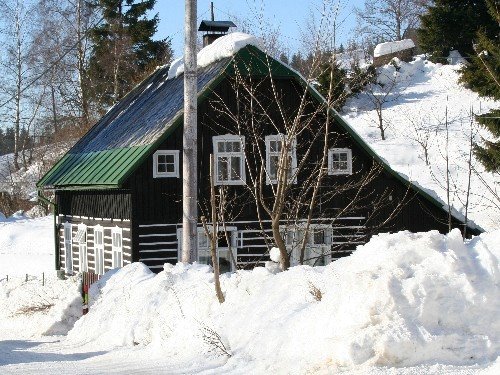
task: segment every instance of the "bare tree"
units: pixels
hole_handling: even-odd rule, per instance
[[[16,170],[19,169],[19,154],[22,146],[20,137],[21,131],[24,125],[24,118],[28,109],[26,107],[26,100],[30,94],[27,90],[27,85],[34,73],[33,64],[33,21],[35,8],[20,0],[2,0],[0,3],[0,17],[3,21],[5,27],[2,31],[4,38],[2,46],[5,52],[0,58],[3,57],[0,61],[0,67],[2,71],[3,80],[1,90],[6,97],[9,111],[8,118],[11,119],[14,130],[14,154],[13,163]]]
[[[397,41],[405,38],[409,30],[416,28],[419,24],[419,16],[424,13],[429,2],[428,0],[365,0],[363,8],[355,8],[355,12],[357,17],[358,29],[363,34],[368,35],[379,42],[386,41]]]

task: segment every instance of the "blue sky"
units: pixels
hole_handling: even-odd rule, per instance
[[[353,13],[353,6],[362,7],[363,0],[354,0],[350,1],[344,0],[214,0],[215,20],[232,20],[237,24],[236,19],[249,21],[254,25],[258,23],[258,19],[263,16],[266,22],[279,26],[282,41],[292,53],[301,47],[301,31],[305,28],[306,20],[312,11],[319,20],[322,6],[326,2],[336,5],[340,4],[341,11],[337,20],[343,22],[338,33],[339,43],[345,43],[348,39],[353,37],[352,29],[355,25],[355,17]],[[154,10],[159,13],[160,21],[158,29],[157,38],[171,37],[175,56],[182,55],[184,10],[184,0],[158,0]],[[203,19],[210,19],[210,0],[198,0],[198,24]]]

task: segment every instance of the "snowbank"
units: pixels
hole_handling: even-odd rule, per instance
[[[42,335],[56,335],[65,334],[72,328],[74,323],[82,315],[82,300],[77,277],[66,280],[60,280],[52,276],[46,278],[43,286],[41,277],[29,277],[28,282],[24,278],[14,278],[10,276],[8,281],[4,278],[0,278],[0,323],[0,332],[10,331],[16,332],[20,338]]]
[[[321,371],[328,372],[361,366],[410,366],[422,364],[468,365],[494,362],[500,354],[500,306],[499,231],[477,237],[463,244],[459,231],[455,230],[447,236],[434,232],[415,234],[404,232],[376,236],[352,255],[324,267],[294,267],[286,272],[276,274],[264,268],[223,275],[221,282],[227,301],[219,306],[213,290],[213,276],[207,265],[167,266],[161,274],[154,275],[142,264],[134,263],[101,280],[92,290],[93,302],[90,312],[76,323],[67,338],[74,344],[90,343],[93,349],[108,349],[118,346],[150,345],[147,348],[158,348],[158,353],[175,361],[182,358],[196,362],[217,358],[228,358],[223,370],[255,373],[274,372],[300,373]]]
[[[374,57],[378,57],[389,54],[416,47],[414,43],[411,39],[403,39],[405,40],[398,41],[381,43],[376,46],[374,50]]]
[[[198,67],[205,67],[216,61],[232,56],[241,49],[248,45],[254,45],[263,50],[263,44],[261,40],[251,35],[240,32],[233,32],[217,39],[211,44],[203,48],[197,55],[197,63]],[[175,78],[184,72],[184,58],[178,58],[171,63],[167,79]]]

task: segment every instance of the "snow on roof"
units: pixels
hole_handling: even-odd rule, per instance
[[[203,48],[197,55],[197,63],[198,67],[205,67],[216,61],[232,56],[241,49],[248,45],[253,45],[262,50],[263,50],[263,43],[259,38],[242,32],[233,32],[217,39],[212,43]],[[184,72],[184,59],[182,57],[173,61],[168,72],[168,79],[170,79],[178,76]]]
[[[382,43],[377,45],[374,51],[374,57],[378,57],[396,52],[416,47],[414,43],[411,39],[404,39],[404,40],[392,42],[388,42]]]

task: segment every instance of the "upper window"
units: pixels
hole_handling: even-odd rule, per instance
[[[215,167],[215,185],[244,185],[246,180],[245,169],[244,140],[244,136],[234,135],[225,135],[221,136],[213,136]]]
[[[352,153],[350,149],[333,148],[329,150],[328,159],[328,175],[348,175],[352,174]]]
[[[265,137],[266,147],[266,177],[267,183],[277,183],[280,169],[283,164],[286,161],[281,159],[282,148],[284,143],[285,135],[281,134],[276,135],[270,135]],[[294,138],[287,153],[288,160],[287,177],[289,182],[296,182],[296,176],[295,176],[297,167],[296,152],[296,142]]]
[[[153,160],[153,178],[174,177],[179,177],[179,150],[159,150],[154,153]]]

